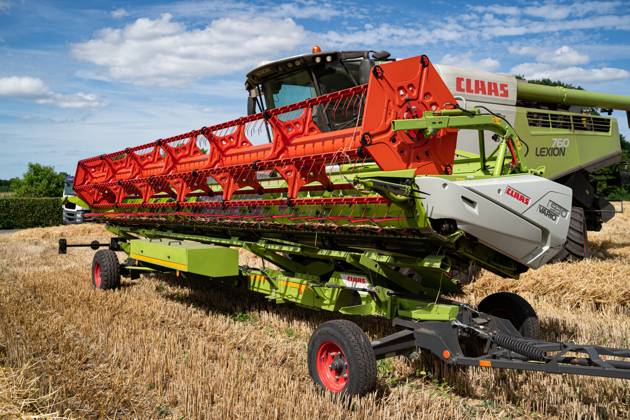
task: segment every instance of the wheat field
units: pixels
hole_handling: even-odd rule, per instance
[[[62,236],[71,241],[105,240],[109,236],[100,225],[80,225],[26,230],[0,236],[0,418],[307,418],[630,418],[630,383],[620,380],[474,369],[461,371],[446,381],[431,377],[417,362],[400,357],[378,362],[378,391],[345,405],[316,390],[308,375],[305,352],[309,336],[319,323],[337,316],[267,302],[263,297],[241,290],[221,288],[211,282],[189,281],[168,277],[144,277],[136,281],[124,279],[120,291],[92,291],[89,270],[93,250],[71,249],[67,256],[56,255],[56,242]],[[589,261],[551,265],[527,273],[518,281],[502,279],[487,273],[467,288],[464,300],[474,303],[490,293],[504,289],[518,292],[530,301],[540,315],[543,339],[567,340],[630,348],[630,212],[626,211],[590,237],[594,255]],[[372,338],[389,333],[389,322],[375,319],[355,319]]]

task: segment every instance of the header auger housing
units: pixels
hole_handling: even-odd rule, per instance
[[[371,391],[375,383],[376,359],[421,349],[447,363],[629,378],[628,363],[602,360],[601,356],[627,357],[629,351],[535,341],[539,323],[532,307],[520,297],[510,294],[494,295],[483,301],[478,310],[441,297],[442,293],[458,295],[474,264],[513,279],[525,270],[546,264],[564,245],[572,216],[572,189],[540,176],[545,170],[527,166],[523,152],[526,146],[509,119],[482,106],[466,107],[459,103],[445,79],[425,55],[391,62],[384,53],[340,53],[337,61],[315,55],[297,59],[290,67],[287,60],[248,74],[249,103],[260,107],[260,113],[78,162],[75,192],[95,210],[90,216],[106,223],[117,236],[108,249],[96,252],[92,268],[92,285],[98,289],[118,287],[121,274],[135,278],[145,271],[175,272],[201,279],[214,279],[266,295],[270,301],[347,314],[391,318],[402,331],[371,343],[362,331],[348,320],[325,323],[313,334],[309,347],[309,369],[315,382],[334,393],[361,394]],[[476,133],[479,151],[487,148],[484,130],[494,133],[495,150],[461,161],[455,148],[462,131]],[[239,266],[237,248],[243,248],[274,265],[272,269]],[[269,144],[254,144],[255,133],[268,133]],[[113,251],[123,251],[130,257],[120,266]],[[274,73],[273,66],[287,64],[287,75]],[[585,358],[564,357],[569,352],[586,352]],[[60,252],[74,245],[62,242]],[[305,100],[282,103],[302,95]],[[331,84],[343,88],[329,92]]]

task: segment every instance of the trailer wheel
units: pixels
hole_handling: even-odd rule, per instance
[[[571,261],[578,261],[589,257],[590,251],[589,246],[586,220],[584,210],[582,207],[577,207],[573,206],[571,210],[571,216],[567,239],[561,250],[553,257],[552,262]]]
[[[120,272],[118,259],[114,251],[108,250],[99,250],[94,255],[92,263],[92,286],[96,289],[106,290],[120,287]]]
[[[540,326],[538,317],[532,306],[523,298],[515,293],[507,292],[497,292],[486,297],[479,303],[478,310],[481,312],[509,320],[520,333],[523,337],[537,339],[540,332]]]
[[[342,395],[365,395],[374,389],[376,384],[376,360],[370,341],[364,332],[355,323],[345,320],[333,320],[321,324],[311,336],[308,346],[308,365],[310,375],[315,383],[325,390]]]

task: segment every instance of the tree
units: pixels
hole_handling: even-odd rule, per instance
[[[542,85],[553,86],[559,86],[570,89],[583,90],[584,90],[581,86],[577,85],[574,85],[557,80],[552,80],[548,78],[541,78],[543,79],[527,80],[530,83]],[[518,76],[517,76],[519,78],[523,78]]]
[[[620,170],[626,170],[626,165],[630,164],[630,141],[629,143],[621,133],[620,138],[622,152],[621,163],[604,168],[603,168],[593,173],[592,177],[597,184],[597,189],[599,194],[610,199],[617,200],[626,200],[630,199],[630,188],[619,185],[619,174]]]
[[[29,163],[28,168],[21,179],[15,179],[11,184],[11,189],[17,196],[36,197],[55,197],[62,196],[65,180],[67,174],[63,172],[57,173],[52,166],[46,166],[36,163]]]
[[[0,192],[7,192],[11,191],[10,188],[11,184],[18,178],[12,178],[7,180],[3,179],[0,179]]]

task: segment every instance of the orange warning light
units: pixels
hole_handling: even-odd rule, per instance
[[[479,366],[484,367],[491,367],[492,365],[490,360],[480,360],[479,362]]]
[[[451,354],[449,350],[443,350],[442,355],[443,358],[447,360],[450,359],[451,355]]]
[[[314,45],[316,46],[313,46],[311,51],[312,51],[313,54],[320,53],[321,51],[321,49],[319,45]]]

